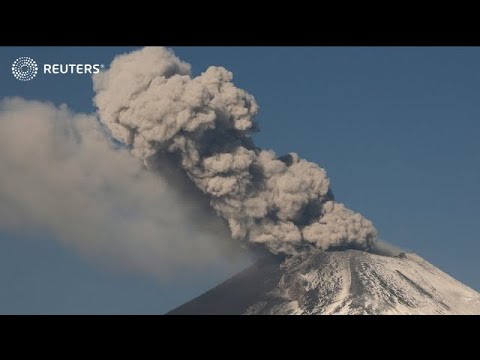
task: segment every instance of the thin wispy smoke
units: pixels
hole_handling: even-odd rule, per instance
[[[294,153],[279,158],[273,151],[257,148],[250,137],[259,128],[254,120],[258,107],[254,97],[232,83],[232,74],[224,68],[212,66],[199,76],[191,77],[189,65],[164,48],[145,48],[138,51],[116,57],[107,71],[94,76],[95,101],[101,121],[107,126],[114,138],[124,144],[151,169],[166,168],[177,168],[207,196],[213,209],[228,223],[233,238],[264,245],[274,253],[293,254],[311,246],[321,248],[342,247],[371,248],[378,234],[372,222],[335,201],[329,189],[330,184],[324,169],[316,164],[300,158]]]
[[[369,249],[371,253],[373,253],[379,255],[392,257],[402,255],[400,254],[405,253],[405,251],[398,247],[394,245],[384,241],[378,239],[373,246]]]
[[[64,106],[58,108],[50,104],[14,98],[0,101],[0,229],[14,231],[33,229],[47,231],[64,244],[75,247],[87,255],[96,257],[100,260],[111,260],[112,264],[127,265],[130,269],[162,277],[177,273],[179,269],[192,271],[232,252],[225,239],[229,237],[228,227],[215,215],[211,214],[198,196],[186,197],[170,186],[160,175],[146,170],[141,163],[125,149],[115,147],[94,115],[74,114]]]

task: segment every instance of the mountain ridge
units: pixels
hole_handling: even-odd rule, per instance
[[[196,298],[167,313],[169,315],[194,314],[335,314],[343,315],[352,314],[480,314],[480,294],[445,273],[414,253],[404,253],[394,257],[379,255],[357,250],[327,251],[312,250],[287,258],[268,256],[236,275]]]

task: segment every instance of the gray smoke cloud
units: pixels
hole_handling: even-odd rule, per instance
[[[250,136],[259,128],[254,120],[258,107],[254,97],[232,83],[232,73],[221,67],[211,66],[199,76],[192,77],[189,64],[182,61],[166,48],[145,48],[138,51],[116,57],[108,70],[94,76],[95,100],[100,118],[115,139],[124,144],[150,169],[184,175],[206,196],[215,212],[227,222],[233,238],[264,245],[273,253],[293,254],[312,246],[324,249],[335,247],[351,247],[369,249],[374,243],[378,233],[371,221],[334,200],[325,170],[316,164],[300,158],[295,152],[279,158],[274,152],[256,147]]]
[[[15,231],[22,230],[47,231],[64,244],[75,248],[99,261],[109,260],[109,264],[126,266],[133,270],[161,277],[183,270],[199,269],[229,255],[236,255],[233,249],[224,246],[229,235],[228,227],[202,201],[198,194],[184,195],[167,183],[160,175],[147,170],[128,150],[114,145],[94,115],[74,114],[66,106],[56,107],[51,104],[14,98],[0,101],[0,230]]]
[[[384,256],[395,257],[401,256],[402,252],[404,255],[406,251],[394,245],[382,240],[378,239],[375,243],[369,250],[371,253]]]

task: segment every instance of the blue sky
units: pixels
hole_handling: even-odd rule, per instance
[[[331,47],[178,47],[173,50],[184,60],[192,64],[194,74],[200,73],[210,65],[221,65],[233,71],[235,84],[253,94],[260,106],[259,120],[262,131],[254,137],[259,146],[273,149],[279,154],[294,151],[326,168],[337,200],[373,220],[383,239],[405,249],[414,251],[467,285],[480,291],[480,265],[477,260],[480,246],[476,224],[479,216],[480,152],[480,68],[480,48],[446,47],[357,47],[353,48]],[[24,312],[39,313],[162,313],[213,286],[239,269],[241,264],[230,265],[220,260],[218,266],[187,277],[160,283],[152,278],[142,277],[105,267],[59,245],[47,234],[18,235],[0,231],[0,313]],[[108,65],[114,56],[135,49],[110,47],[80,48],[57,47],[47,48],[2,47],[0,51],[0,96],[20,96],[30,99],[47,100],[57,104],[66,103],[77,112],[93,112],[92,85],[90,77],[77,75],[47,76],[40,74],[31,82],[19,82],[10,73],[11,63],[19,56],[31,56],[40,63],[99,63]]]

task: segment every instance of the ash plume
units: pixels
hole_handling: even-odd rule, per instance
[[[238,260],[237,253],[224,238],[229,238],[228,227],[213,212],[209,214],[209,204],[203,204],[198,194],[183,195],[173,188],[158,174],[146,170],[142,164],[125,149],[114,145],[94,115],[73,113],[65,106],[57,107],[48,103],[13,98],[0,100],[0,230],[20,232],[25,231],[46,232],[67,247],[72,247],[98,262],[111,266],[125,268],[163,280],[172,275],[178,276],[183,271],[201,270],[221,258],[227,257],[231,260]]]
[[[232,83],[232,73],[221,67],[212,66],[200,75],[192,78],[189,64],[182,61],[166,48],[144,48],[138,51],[116,57],[108,70],[94,76],[95,102],[100,118],[116,140],[126,145],[149,168],[161,173],[162,169],[175,169],[186,177],[206,196],[215,212],[227,222],[233,238],[264,245],[273,253],[294,254],[308,247],[327,249],[331,247],[351,247],[367,249],[373,246],[378,233],[371,221],[334,200],[325,170],[318,165],[303,159],[294,153],[279,157],[272,151],[258,148],[250,137],[259,129],[254,118],[259,109],[254,97]]]

